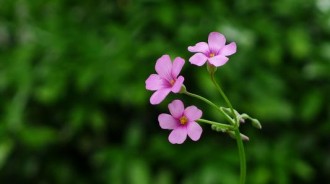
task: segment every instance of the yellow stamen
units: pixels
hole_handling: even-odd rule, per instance
[[[187,117],[183,116],[180,118],[180,123],[181,125],[185,125],[188,121]]]
[[[170,79],[170,84],[173,86],[175,82],[173,79],[171,81]]]
[[[209,56],[210,57],[214,57],[216,55],[214,53],[210,53]]]

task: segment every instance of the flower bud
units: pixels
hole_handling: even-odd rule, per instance
[[[249,137],[241,133],[240,132],[241,139],[244,141],[249,141]]]
[[[235,132],[233,131],[229,131],[227,132],[231,138],[236,139],[235,134]]]
[[[243,141],[249,141],[249,137],[241,133],[240,132],[240,136]],[[228,131],[227,133],[229,134],[231,138],[236,139],[236,136],[234,131]]]
[[[226,132],[226,129],[220,127],[215,125],[211,125],[211,129],[218,132]]]
[[[251,122],[253,126],[259,129],[262,129],[262,127],[260,123],[257,119],[250,119],[253,121]]]
[[[241,114],[240,116],[240,120],[241,124],[243,119],[243,122],[246,118],[247,119],[251,120],[252,127],[253,125],[255,128],[262,129],[262,127],[260,123],[257,119],[252,118],[248,115],[244,113],[245,114]]]

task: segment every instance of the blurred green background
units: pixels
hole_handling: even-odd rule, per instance
[[[223,33],[229,42],[234,41],[238,44],[238,51],[225,66],[218,69],[217,77],[235,108],[259,119],[264,127],[261,131],[253,128],[248,122],[242,126],[242,132],[250,137],[250,141],[245,143],[248,168],[247,183],[256,184],[322,183],[330,181],[330,33],[330,0],[282,0],[272,1],[250,0],[223,1],[215,0],[196,1],[156,0],[70,0],[0,0],[0,183],[68,184],[75,183],[144,184],[233,184],[239,181],[239,160],[235,141],[227,135],[213,131],[205,125],[202,137],[197,143],[189,140],[182,145],[171,145],[167,139],[169,132],[160,128],[157,119],[159,113],[168,112],[167,105],[171,100],[179,98],[187,105],[195,105],[204,110],[203,118],[224,122],[221,116],[199,101],[177,94],[171,94],[159,107],[148,104],[151,92],[145,90],[145,80],[154,70],[155,61],[163,54],[170,54],[172,58],[180,56],[187,60],[182,72],[188,90],[213,100],[219,105],[224,103],[210,82],[206,70],[189,64],[188,59],[192,54],[187,51],[187,47],[201,41],[206,41],[209,33],[215,31]]]

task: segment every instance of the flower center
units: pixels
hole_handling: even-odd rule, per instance
[[[209,56],[211,58],[215,56],[215,54],[214,53],[210,53]]]
[[[186,116],[182,116],[180,119],[180,123],[181,125],[185,125],[188,121],[188,120]]]
[[[170,83],[172,87],[173,86],[175,82],[176,81],[172,79],[171,81],[170,79]]]

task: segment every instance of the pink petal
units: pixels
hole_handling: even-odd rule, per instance
[[[171,89],[169,88],[163,88],[165,89],[160,89],[153,93],[153,94],[150,99],[150,103],[153,105],[156,105],[162,102],[169,93],[170,93]]]
[[[183,66],[185,62],[184,59],[183,59],[180,57],[176,57],[173,62],[172,69],[172,76],[173,78],[177,78],[177,77],[181,71]]]
[[[221,34],[217,32],[211,32],[208,37],[208,43],[210,51],[217,53],[218,53],[219,50],[223,47],[224,47],[226,41],[225,37]]]
[[[180,100],[175,100],[171,102],[168,106],[170,112],[173,117],[178,119],[183,115],[184,109],[184,105],[182,101]]]
[[[190,46],[188,47],[188,51],[193,52],[200,52],[206,54],[209,52],[209,47],[207,43],[205,42],[200,42],[198,43],[194,46]]]
[[[155,69],[156,71],[160,76],[161,77],[168,80],[168,81],[172,80],[171,69],[172,71],[172,63],[170,58],[169,55],[164,55],[158,59],[156,63]]]
[[[212,64],[217,67],[224,65],[229,59],[227,57],[220,55],[218,55],[214,57],[208,59],[210,63],[211,64]]]
[[[195,106],[191,106],[187,107],[184,111],[184,115],[187,117],[189,121],[194,121],[201,118],[202,116],[202,111]]]
[[[178,127],[171,132],[168,138],[170,143],[175,144],[181,144],[186,140],[187,136],[187,130],[186,126],[180,126]]]
[[[190,63],[198,66],[202,66],[207,61],[207,57],[203,54],[201,53],[197,53],[195,54],[191,57],[190,57],[189,61]]]
[[[235,53],[236,53],[236,51],[237,47],[235,42],[231,42],[230,44],[226,45],[221,49],[219,53],[220,55],[229,56]]]
[[[170,115],[168,114],[163,114],[165,113],[161,114],[158,117],[159,124],[162,129],[170,129],[170,130],[174,129],[179,125],[176,119]]]
[[[184,77],[180,76],[179,77],[175,82],[171,89],[173,93],[177,93],[180,92],[182,86],[184,81]]]
[[[191,123],[190,121],[188,125],[187,126],[187,132],[189,137],[194,141],[196,141],[200,139],[202,132],[203,131],[200,125],[197,123],[193,121]]]
[[[146,86],[147,91],[148,90],[152,90],[152,91],[160,89],[164,87],[164,85],[163,85],[165,81],[163,80],[165,79],[160,78],[160,76],[156,74],[151,74],[145,82]]]

